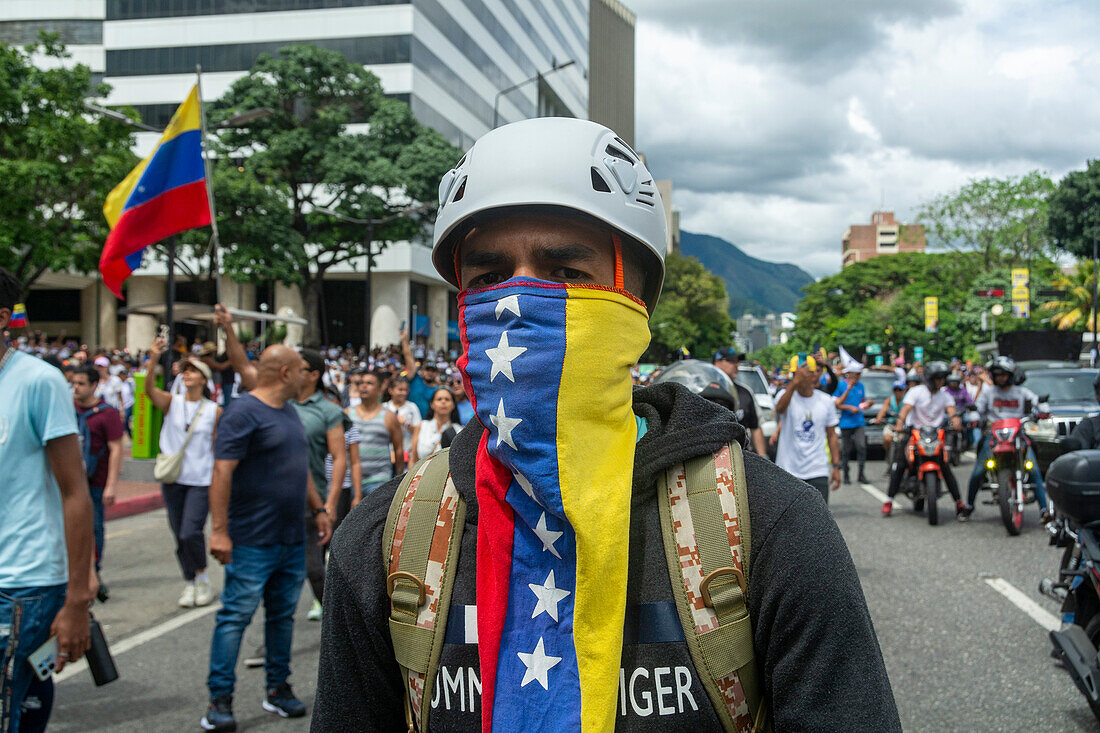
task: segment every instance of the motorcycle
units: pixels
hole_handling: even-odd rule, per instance
[[[971,447],[971,438],[973,431],[981,422],[977,411],[969,407],[962,416],[963,428],[959,430],[951,429],[948,425],[948,442],[950,465],[955,466],[960,465],[961,454]]]
[[[943,428],[926,427],[922,428],[911,428],[908,441],[903,444],[901,440],[895,439],[896,460],[906,460],[908,467],[900,488],[913,502],[914,511],[920,512],[926,508],[929,524],[934,526],[938,524],[938,513],[937,500],[944,492],[944,482],[941,461],[945,461],[949,452],[945,440],[945,432]]]
[[[1041,593],[1061,603],[1062,628],[1050,632],[1052,653],[1086,699],[1095,716],[1100,720],[1100,654],[1096,651],[1100,643],[1100,450],[1085,450],[1064,455],[1052,463],[1047,476],[1047,487],[1060,516],[1048,525],[1052,545],[1064,548],[1057,581],[1048,578],[1041,580],[1039,588]]]
[[[1040,412],[1033,412],[1023,418],[1012,418],[992,421],[988,439],[992,455],[986,460],[984,478],[980,487],[992,492],[994,504],[999,506],[1002,521],[1009,535],[1016,536],[1021,533],[1024,505],[1035,501],[1035,485],[1031,479],[1032,460],[1027,457],[1032,444],[1024,429],[1025,424],[1050,416]]]

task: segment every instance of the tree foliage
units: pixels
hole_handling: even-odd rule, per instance
[[[1081,258],[1091,258],[1093,254],[1093,239],[1100,236],[1100,160],[1090,160],[1085,170],[1070,171],[1060,182],[1050,201],[1049,234],[1058,246]]]
[[[435,131],[418,123],[406,103],[386,97],[376,76],[336,52],[308,45],[286,46],[276,55],[261,55],[247,75],[233,84],[210,115],[213,123],[249,109],[267,106],[276,113],[248,124],[247,129],[222,130],[213,148],[217,158],[214,179],[217,212],[226,272],[241,281],[271,280],[300,285],[308,317],[306,340],[316,340],[322,277],[331,267],[365,257],[365,227],[342,221],[318,209],[329,209],[357,219],[378,219],[436,199],[439,178],[456,163],[461,153]],[[413,214],[374,229],[374,253],[390,242],[422,237],[430,216]]]
[[[1066,293],[1064,297],[1045,303],[1042,311],[1052,314],[1051,323],[1056,329],[1083,329],[1092,330],[1096,311],[1093,296],[1095,286],[1094,267],[1092,261],[1082,261],[1068,274],[1061,273],[1052,280],[1054,287]]]
[[[1047,221],[1050,197],[1055,188],[1053,182],[1039,170],[1017,177],[974,179],[956,191],[938,196],[925,203],[918,214],[918,219],[926,228],[929,239],[934,243],[956,251],[977,250],[985,267],[1007,261],[1019,263],[1049,252],[1051,243]]]
[[[976,356],[975,344],[987,341],[991,335],[981,331],[981,314],[997,303],[1003,304],[1005,313],[995,319],[998,333],[1029,328],[1043,328],[1046,313],[1039,310],[1043,300],[1033,294],[1049,285],[1059,273],[1056,263],[1043,257],[1033,259],[1029,278],[1032,296],[1031,317],[1024,319],[1013,318],[1010,298],[1011,266],[999,266],[987,269],[982,266],[983,255],[978,252],[950,253],[908,253],[879,257],[852,265],[807,287],[797,313],[796,327],[788,344],[788,352],[807,351],[819,343],[831,350],[841,344],[852,353],[862,352],[866,344],[879,344],[885,350],[923,346],[927,359]],[[924,297],[937,296],[939,320],[937,333],[924,332]],[[1005,298],[977,296],[977,289],[1004,288]]]
[[[684,347],[698,358],[708,359],[718,349],[730,344],[732,331],[735,325],[728,313],[728,298],[722,279],[707,270],[696,258],[670,253],[666,260],[666,274],[660,299],[650,321],[653,337],[645,361],[664,361]]]
[[[110,88],[106,84],[93,85],[90,68],[82,64],[53,68],[39,68],[32,63],[32,53],[60,61],[70,56],[56,37],[44,34],[38,43],[21,48],[0,44],[0,266],[12,271],[26,289],[47,271],[94,272],[109,229],[101,209],[108,192],[121,181],[138,162],[131,150],[132,134],[127,126],[87,112],[83,106],[84,98],[105,96]]]

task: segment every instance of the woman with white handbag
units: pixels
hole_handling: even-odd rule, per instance
[[[204,531],[208,510],[208,490],[212,479],[216,425],[222,411],[211,398],[207,384],[211,377],[210,367],[198,359],[186,358],[179,362],[180,379],[185,389],[182,394],[172,394],[156,386],[155,367],[166,347],[165,341],[157,337],[149,349],[149,368],[145,382],[145,392],[153,405],[164,412],[159,441],[159,451],[154,468],[154,476],[161,483],[171,529],[176,540],[177,555],[186,583],[179,600],[180,607],[206,606],[216,598],[206,571],[206,547]]]

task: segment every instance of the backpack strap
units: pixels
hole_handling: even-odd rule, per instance
[[[750,529],[745,474],[740,444],[733,442],[713,454],[695,458],[666,470],[663,485],[658,487],[662,533],[677,610],[693,662],[726,732],[745,733],[769,730],[766,704],[757,678],[752,631],[747,605]]]
[[[392,603],[388,623],[395,656],[405,678],[405,699],[406,721],[410,733],[427,730],[429,707],[424,701],[430,701],[442,650],[465,515],[465,504],[449,475],[448,450],[442,450],[418,463],[406,474],[391,503],[384,531],[382,551],[387,575],[387,591]]]

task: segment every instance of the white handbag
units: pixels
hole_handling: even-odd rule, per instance
[[[156,481],[163,483],[175,483],[178,479],[183,467],[183,461],[186,449],[190,441],[199,418],[205,408],[207,401],[203,400],[197,410],[195,415],[187,429],[184,442],[179,451],[172,453],[159,453],[155,459],[153,475]]]

